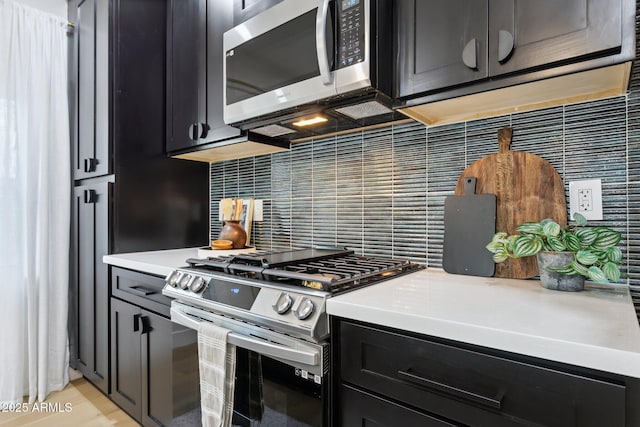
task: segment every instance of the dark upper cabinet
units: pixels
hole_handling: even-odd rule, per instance
[[[72,141],[72,151],[73,179],[81,179],[95,177],[108,174],[111,170],[108,123],[109,115],[109,76],[108,59],[109,15],[109,0],[82,0],[70,5],[70,15],[75,15],[76,36],[71,47],[73,60],[72,69],[77,75],[71,77],[71,88],[72,96],[71,103],[73,107],[72,118],[73,128],[71,133]]]
[[[398,2],[398,35],[400,39],[400,48],[398,62],[400,81],[399,94],[402,97],[488,77],[487,54],[487,20],[488,6],[486,1],[470,0],[433,0],[427,1],[416,0]]]
[[[620,52],[623,41],[623,9],[625,0],[569,0],[560,2],[553,0],[532,1],[522,0],[450,0],[399,0],[396,4],[398,34],[397,91],[398,97],[405,98],[493,77],[539,70]]]
[[[233,0],[171,0],[169,4],[167,52],[167,122],[166,151],[171,152],[187,151],[191,148],[216,141],[232,138],[240,135],[240,130],[226,125],[223,119],[223,33],[232,26]]]
[[[108,253],[108,231],[109,215],[108,210],[112,183],[101,182],[75,187],[73,191],[71,276],[72,284],[70,295],[70,326],[69,330],[70,350],[70,364],[77,369],[95,385],[107,394],[108,388],[108,304],[109,292],[107,267],[102,262],[102,257]]]
[[[622,43],[622,0],[535,0],[489,0],[489,74],[493,76],[567,61],[573,61],[585,57],[619,49]]]

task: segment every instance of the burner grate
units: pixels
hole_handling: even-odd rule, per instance
[[[405,260],[398,260],[355,255],[353,251],[337,248],[314,248],[289,251],[259,252],[234,256],[224,256],[205,259],[187,259],[191,268],[203,269],[290,285],[306,287],[330,292],[334,294],[364,286],[424,268]]]

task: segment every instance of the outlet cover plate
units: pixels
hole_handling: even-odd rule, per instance
[[[603,220],[602,201],[602,188],[601,179],[591,179],[589,180],[569,181],[570,219],[574,220],[574,213],[578,212],[583,215],[586,219],[594,221]]]

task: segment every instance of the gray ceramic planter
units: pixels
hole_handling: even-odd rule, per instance
[[[537,260],[539,269],[539,273],[542,286],[548,289],[566,291],[582,291],[584,288],[584,276],[580,275],[563,275],[547,269],[545,267],[562,267],[572,262],[575,255],[571,252],[541,252],[537,254]]]

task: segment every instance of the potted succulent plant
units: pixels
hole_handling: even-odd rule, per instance
[[[486,247],[491,252],[496,263],[502,262],[509,258],[518,258],[536,255],[542,284],[545,288],[572,291],[583,290],[585,278],[598,283],[618,282],[621,274],[619,268],[623,255],[621,249],[617,247],[622,237],[619,232],[607,227],[587,227],[587,221],[580,213],[574,213],[576,224],[562,227],[550,218],[539,222],[527,222],[517,227],[518,234],[509,236],[507,232],[498,232]]]

